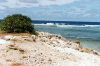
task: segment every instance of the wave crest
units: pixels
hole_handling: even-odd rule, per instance
[[[71,27],[69,28],[76,27],[100,27],[100,25],[55,25],[58,27]]]

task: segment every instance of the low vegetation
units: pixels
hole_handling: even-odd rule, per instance
[[[8,16],[5,18],[4,18],[3,22],[0,23],[1,27],[1,31],[3,31],[9,33],[31,33],[36,35],[37,34],[34,28],[34,24],[33,26],[32,21],[29,17],[19,14],[13,14],[15,15]]]

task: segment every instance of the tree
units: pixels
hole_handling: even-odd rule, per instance
[[[34,25],[32,25],[32,21],[29,17],[19,14],[13,14],[15,15],[7,16],[2,23],[2,25],[1,30],[5,31],[9,33],[22,33],[27,32],[36,34],[34,33],[36,33],[34,27]]]

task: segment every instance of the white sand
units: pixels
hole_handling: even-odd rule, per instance
[[[0,39],[0,44],[10,44],[10,41],[7,41],[3,39]]]
[[[36,36],[28,37],[30,36],[24,37],[19,36],[14,37],[14,39],[18,38],[18,41],[14,42],[12,42],[12,40],[13,38],[9,36],[4,37],[4,39],[0,39],[0,66],[100,66],[100,56],[92,53],[81,52],[78,50],[75,49],[83,49],[81,48],[80,48],[80,44],[74,43],[71,41],[66,40],[60,36],[54,35],[55,34],[43,33],[44,32],[40,33],[38,37]],[[5,41],[9,39],[12,39],[8,41]],[[21,40],[23,41],[19,41],[19,39]],[[86,50],[89,51],[91,50]]]
[[[69,53],[70,55],[70,53],[75,55],[79,58],[82,59],[77,62],[75,62],[74,66],[100,66],[100,57],[96,56],[95,55],[82,52],[80,52],[76,50],[69,48],[67,48],[63,49],[65,48],[55,47],[57,48],[53,48],[51,49],[58,50],[62,53]]]

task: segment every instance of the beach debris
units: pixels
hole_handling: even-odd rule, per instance
[[[21,63],[17,62],[14,62],[10,65],[13,66],[25,66]]]

